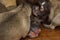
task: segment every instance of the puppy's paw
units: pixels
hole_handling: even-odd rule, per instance
[[[30,33],[28,35],[29,38],[33,38],[38,37],[38,36],[39,35],[34,32],[30,31]]]
[[[55,28],[55,26],[51,26],[50,29],[54,30]]]
[[[33,30],[31,32],[31,29],[28,35],[29,38],[34,38],[38,37],[38,36],[41,31],[41,29],[37,29]]]
[[[50,25],[44,24],[43,25],[44,27],[49,28],[50,28]]]

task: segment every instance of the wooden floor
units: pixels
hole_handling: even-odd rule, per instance
[[[57,29],[53,30],[45,28],[42,28],[42,30],[40,34],[37,38],[31,39],[27,38],[24,40],[60,40],[60,29]]]

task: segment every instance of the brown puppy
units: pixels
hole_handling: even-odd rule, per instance
[[[30,27],[30,21],[31,9],[29,5],[30,4],[25,4],[24,6],[20,5],[16,8],[12,10],[6,12],[0,13],[0,40],[18,40],[22,37],[25,37],[29,31]],[[22,9],[22,7],[23,7],[23,8]]]
[[[30,27],[30,21],[31,9],[29,5],[28,4],[24,4],[24,5],[23,7],[23,3],[22,5],[20,5],[17,7],[13,9],[6,12],[4,12],[0,13],[0,40],[18,40],[22,37],[25,37],[29,31]],[[15,5],[8,5],[10,6],[5,5],[6,7],[13,6]]]
[[[51,4],[51,12],[49,17],[49,21],[51,21],[51,24],[49,25],[44,25],[47,27],[53,29],[55,29],[56,26],[60,26],[60,0],[50,0]]]
[[[33,38],[38,37],[39,33],[41,32],[40,25],[40,21],[39,17],[40,19],[39,15],[40,13],[39,6],[35,5],[33,5],[32,12],[32,14],[30,18],[31,22],[30,27],[30,31],[28,35],[29,38]]]
[[[1,3],[5,5],[8,11],[4,12],[2,10],[2,13],[0,13],[0,40],[18,40],[22,37],[25,37],[29,31],[30,27],[30,21],[31,9],[29,5],[30,4],[27,4],[23,5],[23,3],[19,5],[18,6],[17,8],[15,0],[1,0],[2,2]],[[12,2],[11,3],[11,1],[12,1]],[[14,8],[14,6],[15,6],[15,7]],[[5,10],[6,10],[6,9],[5,8]]]

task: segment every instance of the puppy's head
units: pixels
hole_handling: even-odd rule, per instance
[[[33,15],[38,16],[39,10],[39,6],[34,5],[33,8]]]
[[[49,11],[50,9],[50,1],[48,0],[39,0],[40,10],[40,11],[44,12],[42,11]]]

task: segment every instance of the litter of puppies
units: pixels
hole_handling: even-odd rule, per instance
[[[7,0],[6,1],[5,0],[3,1],[1,0],[0,5],[1,7],[0,7],[0,15],[2,15],[2,17],[0,16],[1,18],[0,20],[1,22],[0,22],[0,26],[2,26],[1,28],[2,28],[0,32],[2,33],[5,33],[5,34],[0,35],[1,38],[0,38],[0,40],[3,40],[3,37],[6,37],[4,40],[18,40],[21,39],[22,36],[23,38],[25,37],[28,36],[29,38],[35,38],[35,37],[38,37],[39,33],[41,33],[41,26],[43,25],[45,27],[47,28],[55,29],[56,26],[60,26],[60,14],[59,13],[60,13],[60,1],[59,0],[32,0],[32,1],[31,0],[13,0],[13,1],[9,0],[10,2],[7,2]],[[7,30],[11,32],[6,33]],[[10,15],[6,17],[6,15]],[[11,33],[11,34],[8,34],[8,33]],[[14,37],[14,39],[11,38]],[[14,34],[12,33],[15,32]],[[6,14],[4,14],[6,12]],[[3,25],[5,25],[5,27]],[[4,30],[2,30],[2,29],[4,29]],[[1,32],[1,31],[3,31],[3,32]],[[8,35],[6,35],[7,33]],[[9,35],[11,35],[11,36],[9,36]],[[7,36],[9,36],[8,38]],[[22,6],[22,7],[19,7]],[[11,25],[11,28],[10,28]],[[16,28],[16,29],[13,29]],[[13,2],[15,2],[13,3]],[[11,4],[9,5],[9,4]],[[2,13],[2,12],[4,12]],[[16,21],[18,21],[16,22]],[[11,23],[13,23],[11,24]],[[7,24],[9,24],[7,25]],[[41,24],[43,24],[41,25]],[[14,26],[16,26],[14,27]],[[17,27],[17,26],[19,26]],[[6,28],[8,28],[6,29]],[[16,30],[14,31],[14,30]],[[9,38],[9,37],[11,37]],[[56,5],[55,4],[56,4]],[[8,14],[9,13],[9,14]],[[10,19],[10,20],[9,20]],[[20,24],[20,25],[19,24]],[[8,26],[8,27],[7,27]],[[2,27],[3,27],[3,28]],[[5,28],[5,29],[4,28]],[[9,30],[8,29],[9,29]],[[16,32],[15,31],[16,31]],[[16,34],[15,33],[16,33]],[[15,35],[14,35],[15,34]],[[18,38],[17,38],[18,37]]]

